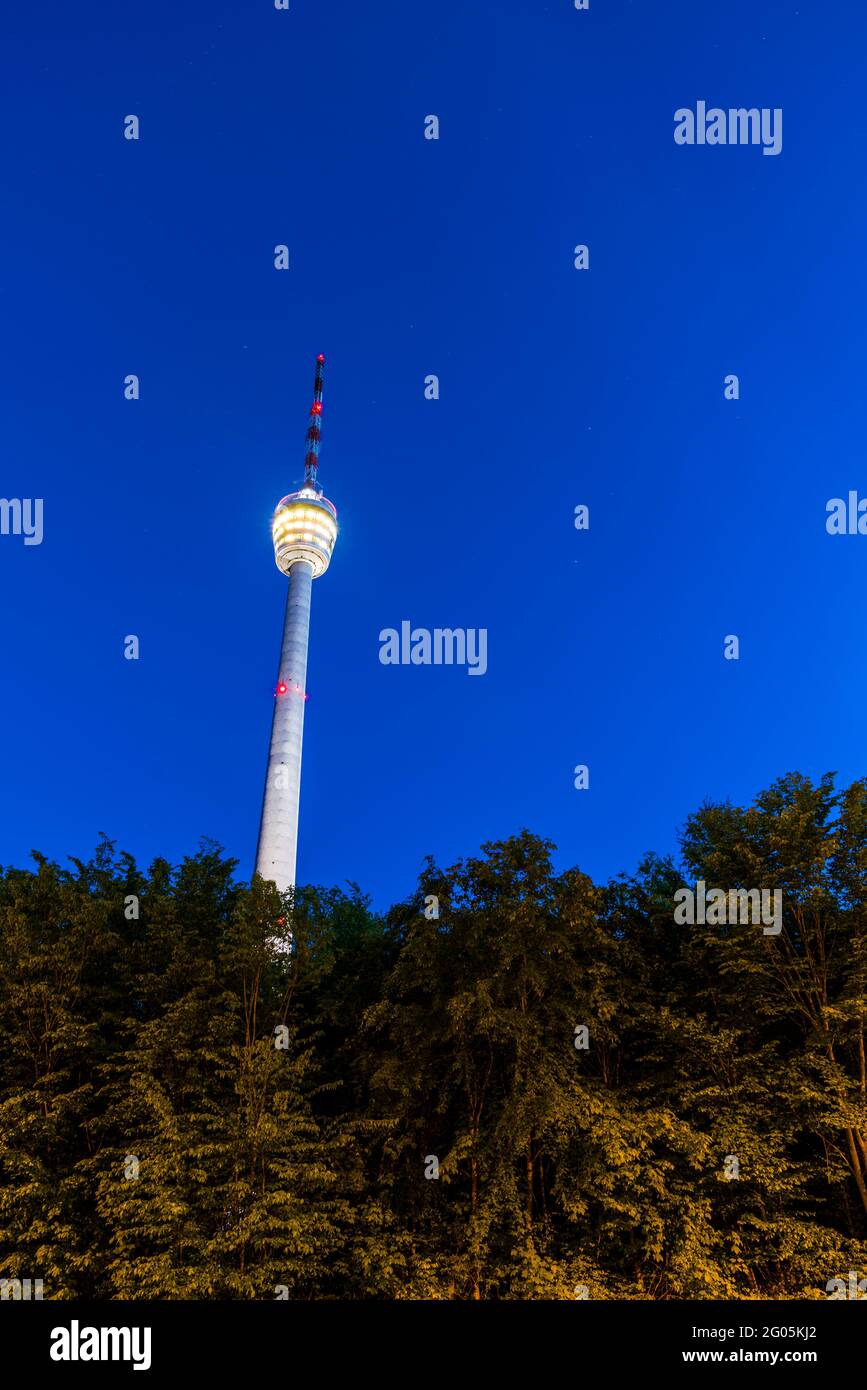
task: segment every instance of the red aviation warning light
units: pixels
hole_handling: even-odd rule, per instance
[[[287,693],[288,688],[286,684],[282,682],[279,682],[275,693],[278,695],[283,695]]]

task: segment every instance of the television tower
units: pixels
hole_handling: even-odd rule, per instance
[[[308,426],[304,481],[301,489],[280,499],[273,516],[272,531],[276,565],[289,581],[255,870],[282,891],[295,886],[301,765],[312,581],[327,571],[338,532],[336,509],[318,487],[317,475],[321,425],[324,355],[317,356],[313,402]]]

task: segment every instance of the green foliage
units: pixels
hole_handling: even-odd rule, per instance
[[[555,872],[550,845],[525,831],[445,870],[427,860],[414,896],[378,918],[360,892],[306,888],[282,899],[269,883],[237,884],[234,863],[209,843],[175,869],[160,859],[145,873],[104,839],[90,863],[0,872],[0,1277],[43,1278],[46,1298],[543,1299],[823,1298],[828,1278],[867,1268],[867,1084],[864,1031],[867,994],[867,783],[843,789],[790,774],[743,808],[707,804],[686,822],[681,864],[648,856],[634,875],[598,887],[579,871]],[[756,924],[676,925],[673,894],[701,877],[710,887],[782,889],[783,931],[766,936]]]

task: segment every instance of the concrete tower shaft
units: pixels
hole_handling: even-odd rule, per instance
[[[308,649],[313,573],[313,567],[308,560],[297,560],[290,572],[267,770],[256,864],[256,871],[283,891],[295,885],[298,825]]]

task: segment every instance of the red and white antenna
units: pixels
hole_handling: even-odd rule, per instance
[[[305,485],[315,489],[317,484],[317,474],[321,433],[320,423],[322,411],[323,374],[325,359],[323,353],[317,356],[314,386],[314,398],[310,413],[310,419],[306,438],[307,450],[305,458]]]

